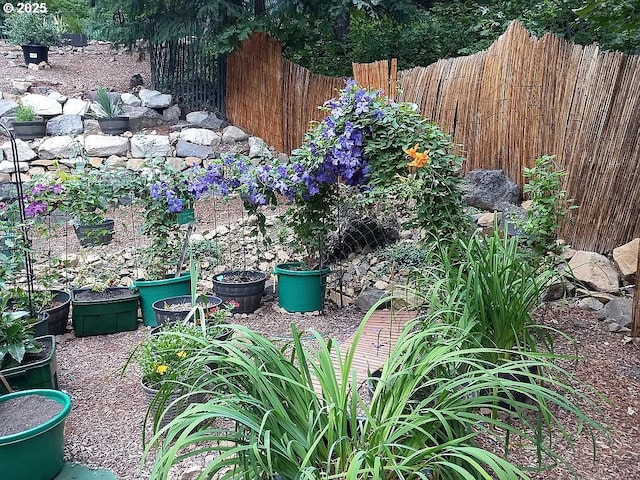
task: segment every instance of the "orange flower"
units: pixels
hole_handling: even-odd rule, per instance
[[[430,150],[426,150],[425,152],[416,152],[412,155],[409,156],[414,160],[408,164],[408,167],[412,167],[421,168],[428,164],[429,160],[429,154]]]
[[[409,149],[405,150],[405,152],[409,157],[414,158],[417,152],[418,147],[419,149],[419,144],[416,144],[414,147]]]

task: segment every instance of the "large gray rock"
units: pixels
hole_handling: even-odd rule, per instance
[[[465,193],[465,200],[468,205],[484,210],[494,211],[495,210],[503,211],[507,205],[513,204],[517,204],[519,200],[519,190],[517,185],[501,170],[491,170],[480,169],[470,171],[465,177],[461,186]]]
[[[142,106],[138,107],[127,105],[123,106],[123,114],[129,118],[129,126],[131,131],[139,131],[145,128],[152,128],[156,126],[164,124],[165,122],[164,118],[157,112],[153,109]]]
[[[222,138],[222,143],[229,144],[240,142],[248,140],[249,135],[241,129],[235,126],[229,126],[224,128]]]
[[[80,115],[63,114],[52,118],[47,123],[47,135],[53,136],[66,135],[74,135],[81,134],[84,129],[82,118]]]
[[[62,105],[56,100],[47,96],[36,94],[26,94],[21,98],[20,103],[24,105],[28,105],[34,108],[36,115],[47,116],[52,116],[59,115],[63,113]]]
[[[81,153],[82,149],[82,139],[75,139],[70,136],[67,135],[63,136],[56,136],[45,139],[40,145],[38,149],[38,157],[45,159],[66,158],[75,157]]]
[[[259,137],[249,137],[248,141],[249,149],[249,155],[248,153],[249,158],[254,158],[266,156],[269,152],[268,146],[264,140]]]
[[[179,106],[177,105],[172,105],[164,110],[162,114],[162,115],[165,120],[166,121],[171,123],[179,120],[181,115],[181,110]]]
[[[371,287],[366,287],[360,294],[356,300],[356,304],[360,311],[366,313],[372,308],[374,304],[387,295],[386,291]],[[385,308],[388,304],[383,304],[378,308]]]
[[[211,158],[215,156],[215,152],[213,148],[208,146],[199,145],[193,144],[184,140],[178,140],[176,147],[176,155],[179,157],[196,157],[202,159]]]
[[[215,132],[202,128],[185,128],[180,133],[180,139],[194,144],[215,147],[219,145],[221,141],[221,136]]]
[[[139,97],[143,106],[151,108],[165,108],[171,106],[172,96],[169,94],[163,94],[158,91],[145,89],[141,89],[138,94]]]
[[[70,98],[64,103],[63,108],[63,114],[68,115],[78,115],[82,116],[86,114],[89,109],[90,104],[86,101],[76,98]]]
[[[126,156],[129,146],[129,139],[121,136],[101,135],[87,135],[85,138],[85,151],[88,156],[103,157],[108,157],[112,155]]]
[[[632,323],[632,316],[633,300],[630,298],[616,297],[607,303],[602,310],[598,312],[598,318],[603,320],[610,319],[616,323],[621,327],[630,327]]]
[[[18,154],[18,160],[21,162],[26,162],[31,160],[37,157],[36,153],[27,143],[20,139],[16,139],[16,143]],[[0,149],[2,149],[4,153],[5,158],[10,161],[13,161],[12,151],[10,142],[5,142],[4,144],[0,145]]]
[[[14,113],[18,106],[18,103],[12,100],[0,100],[0,117],[7,115],[10,115]]]
[[[226,120],[220,117],[214,112],[196,111],[197,112],[192,112],[186,115],[186,122],[197,125],[204,128],[210,128],[216,130],[222,130],[230,125]]]
[[[171,148],[168,136],[156,135],[134,135],[131,139],[131,155],[135,158],[149,158],[159,156],[165,157],[173,155],[172,154]]]
[[[569,263],[570,271],[576,279],[586,285],[587,287],[597,291],[610,293],[617,292],[619,287],[619,281],[618,274],[609,260],[604,256],[594,252],[584,251],[577,251],[571,259]]]
[[[122,104],[136,107],[141,106],[142,103],[140,99],[136,96],[130,93],[122,93],[121,96]]]
[[[636,238],[631,241],[619,247],[613,249],[613,259],[625,280],[629,282],[632,282],[637,274],[638,255],[640,246],[640,238]]]

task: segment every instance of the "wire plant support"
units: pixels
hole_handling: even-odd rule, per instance
[[[29,311],[31,315],[35,315],[33,304],[34,281],[33,266],[31,254],[31,241],[29,237],[25,211],[24,196],[22,179],[16,139],[12,131],[4,125],[0,123],[0,131],[9,138],[15,175],[16,199],[18,204],[19,218],[20,222],[19,227],[23,249],[22,249],[26,274],[27,291],[29,307]]]

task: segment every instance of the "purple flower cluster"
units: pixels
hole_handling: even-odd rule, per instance
[[[39,215],[46,214],[55,209],[62,199],[61,196],[64,192],[64,188],[60,183],[56,183],[48,185],[40,182],[36,182],[24,197],[26,203],[25,210],[25,215],[28,217],[35,217]]]

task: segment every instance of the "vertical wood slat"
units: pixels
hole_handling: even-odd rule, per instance
[[[397,72],[397,63],[385,61],[353,65],[354,77],[362,86],[383,90],[400,102],[415,102],[424,117],[436,123],[453,136],[457,152],[466,157],[465,170],[482,168],[503,169],[513,180],[522,185],[524,168],[533,166],[534,159],[543,154],[557,154],[557,166],[568,171],[563,187],[579,207],[573,222],[563,225],[563,237],[575,248],[606,252],[640,235],[640,56],[600,52],[596,46],[571,45],[551,33],[535,40],[519,22],[513,22],[502,36],[486,50],[466,57],[440,60],[429,66]],[[317,108],[344,86],[344,79],[314,75],[297,65],[284,61],[275,46],[265,47],[267,39],[243,43],[240,56],[244,60],[229,65],[227,104],[231,121],[262,137],[269,143],[287,152],[300,145],[310,120],[321,120],[322,114]],[[273,79],[269,81],[247,81],[248,74]],[[259,123],[256,116],[269,121]],[[281,109],[272,107],[278,101]]]
[[[635,289],[633,297],[632,327],[632,331],[631,333],[633,337],[640,337],[640,247],[638,250],[638,256],[636,272],[636,276]]]

